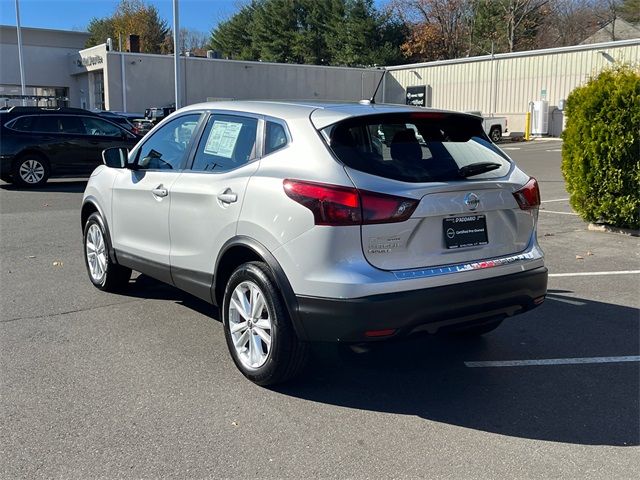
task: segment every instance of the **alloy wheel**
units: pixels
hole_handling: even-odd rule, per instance
[[[45,173],[45,168],[43,164],[38,160],[30,159],[25,161],[20,165],[19,169],[19,173],[21,180],[27,184],[35,185],[43,180]]]
[[[87,232],[85,244],[86,252],[86,256],[89,268],[90,274],[94,282],[99,283],[101,282],[105,274],[107,267],[107,259],[106,248],[102,232],[98,225],[94,223],[89,228]]]
[[[231,296],[229,304],[229,328],[234,347],[238,358],[245,367],[252,369],[256,369],[264,365],[268,358],[271,348],[272,339],[271,335],[272,329],[272,322],[263,291],[253,282],[245,281],[236,286]]]

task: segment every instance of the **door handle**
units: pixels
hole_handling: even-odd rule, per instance
[[[153,195],[157,197],[164,197],[168,196],[168,189],[164,188],[162,184],[161,184],[152,190]]]
[[[237,194],[233,193],[231,189],[227,188],[225,191],[217,195],[218,200],[223,203],[229,204],[234,203],[237,201]]]

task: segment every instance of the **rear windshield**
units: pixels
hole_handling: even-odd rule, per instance
[[[511,168],[511,161],[486,137],[480,119],[461,115],[433,112],[419,113],[374,115],[352,118],[321,130],[331,149],[341,162],[350,167],[374,175],[407,182],[436,182],[468,179],[472,180],[504,177]]]

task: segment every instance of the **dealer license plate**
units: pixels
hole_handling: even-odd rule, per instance
[[[489,244],[488,243],[488,238],[485,215],[472,215],[468,216],[450,217],[443,219],[443,231],[446,248],[451,249]]]

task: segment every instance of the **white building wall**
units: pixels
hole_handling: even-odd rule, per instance
[[[71,78],[66,67],[69,54],[77,54],[78,50],[82,49],[88,38],[89,33],[29,28],[22,27],[22,31],[25,83],[27,87],[64,87],[69,88],[70,103],[79,104],[80,93],[77,81]],[[20,85],[20,78],[16,27],[0,25],[0,85]]]
[[[205,101],[209,98],[256,99],[303,99],[357,101],[371,96],[382,74],[382,70],[268,63],[181,57],[182,86],[182,103],[186,105]],[[131,112],[141,112],[151,106],[165,106],[174,102],[173,56],[111,52],[107,54],[109,110],[123,110],[121,56],[124,60],[127,110]],[[380,91],[377,98],[380,102],[382,95]]]
[[[546,98],[550,104],[550,124],[553,133],[558,134],[562,123],[562,114],[554,109],[560,99],[565,99],[574,88],[586,82],[589,78],[615,62],[638,64],[640,60],[640,39],[599,44],[496,55],[493,60],[488,56],[390,67],[385,84],[385,101],[391,103],[405,103],[405,87],[415,85],[430,85],[432,89],[432,107],[464,111],[481,111],[484,115],[493,114],[508,117],[510,131],[524,131],[525,117],[531,101],[542,99],[542,91],[546,89]]]

